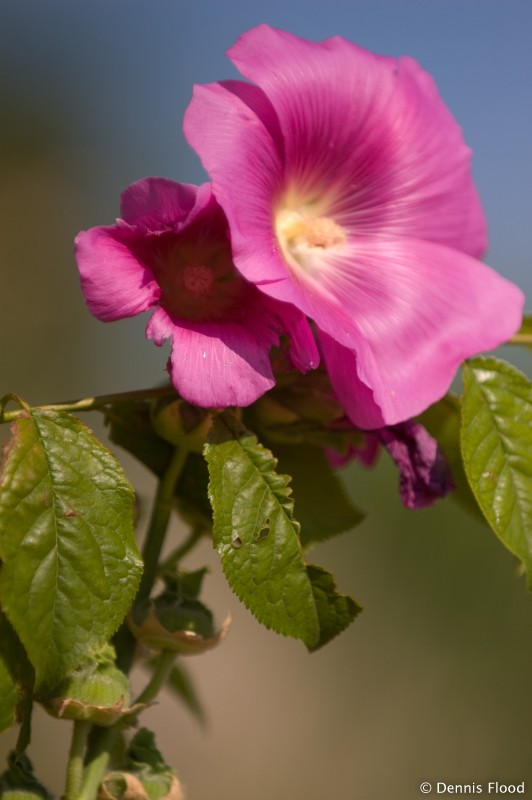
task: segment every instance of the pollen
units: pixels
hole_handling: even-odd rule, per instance
[[[291,252],[306,248],[327,250],[343,244],[347,238],[344,229],[329,217],[305,217],[300,212],[284,210],[279,215],[277,221],[277,228],[278,236],[284,246]]]

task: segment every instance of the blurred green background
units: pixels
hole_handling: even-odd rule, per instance
[[[149,386],[163,379],[166,354],[144,340],[145,318],[104,325],[91,318],[83,304],[72,254],[72,239],[81,228],[114,222],[120,192],[129,182],[150,174],[199,183],[205,177],[182,135],[181,120],[194,83],[237,76],[223,54],[240,32],[263,21],[316,40],[338,33],[380,53],[415,56],[435,77],[475,153],[474,169],[491,227],[489,263],[531,293],[530,249],[532,108],[530,103],[532,6],[525,0],[423,0],[360,2],[234,2],[163,0],[64,1],[0,0],[0,270],[0,395],[15,391],[32,404]],[[384,459],[372,473],[352,466],[344,474],[352,497],[369,512],[360,528],[317,549],[314,559],[335,572],[340,589],[353,594],[366,609],[352,627],[325,649],[309,657],[303,647],[260,628],[226,588],[216,557],[207,542],[189,561],[189,567],[211,564],[206,596],[221,621],[229,609],[235,617],[231,634],[218,650],[188,662],[209,717],[203,728],[169,698],[146,713],[146,723],[157,730],[162,753],[181,773],[189,799],[286,800],[416,798],[421,781],[456,783],[528,780],[532,797],[532,603],[513,559],[490,532],[446,502],[424,512],[406,512],[399,502],[395,468]],[[59,794],[70,726],[37,713],[31,754],[40,775]],[[153,488],[151,477],[126,457],[126,471],[147,504]],[[15,740],[10,732],[0,737],[0,758]],[[518,364],[530,372],[531,355],[517,354]],[[102,431],[98,417],[84,418]]]

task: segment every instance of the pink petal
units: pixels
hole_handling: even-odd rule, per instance
[[[198,187],[192,185],[182,184],[163,178],[151,177],[139,180],[130,185],[121,194],[121,215],[123,220],[129,224],[139,226],[152,231],[162,230],[172,228],[175,221],[186,218],[194,206]]]
[[[83,293],[89,310],[102,321],[111,321],[138,314],[154,306],[160,298],[160,290],[150,269],[142,263],[135,251],[137,240],[134,232],[124,223],[114,226],[100,226],[80,233],[75,239],[75,255],[81,279]]]
[[[198,152],[212,180],[216,197],[226,213],[230,227],[233,256],[240,271],[248,280],[262,287],[272,282],[282,281],[287,291],[280,299],[290,302],[294,300],[290,275],[279,253],[273,226],[272,199],[278,195],[283,185],[283,164],[281,154],[278,149],[277,130],[270,131],[265,125],[267,101],[260,89],[235,82],[224,84],[213,84],[195,87],[192,100],[185,114],[184,129],[188,141]],[[262,110],[260,115],[255,112],[260,106]]]
[[[524,298],[520,290],[481,262],[445,247],[420,241],[373,241],[351,243],[352,252],[344,271],[340,262],[327,275],[328,326],[320,336],[323,355],[334,389],[352,421],[361,428],[373,428],[391,425],[416,415],[441,397],[447,390],[460,363],[469,356],[495,347],[508,340],[520,324]],[[331,324],[334,305],[337,310],[336,325]],[[353,273],[351,266],[356,255],[357,270]]]
[[[170,368],[172,380],[179,394],[191,403],[205,407],[247,406],[275,385],[269,359],[270,338],[266,327],[264,339],[258,341],[254,334],[236,322],[211,322],[195,323],[183,321],[173,322],[163,309],[159,307],[153,316],[148,327],[147,335],[159,343],[170,334],[172,338],[172,349]]]
[[[337,222],[360,234],[381,232],[436,241],[479,257],[486,248],[485,218],[470,173],[470,151],[463,141],[461,130],[439,96],[432,78],[411,58],[394,59],[378,56],[337,36],[316,44],[263,24],[242,35],[227,55],[246,77],[259,85],[275,108],[284,141],[286,170],[285,179],[313,194],[335,192],[330,209]],[[211,127],[211,137],[219,136],[217,123]]]

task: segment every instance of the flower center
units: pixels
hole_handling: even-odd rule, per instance
[[[235,270],[232,260],[229,244],[216,238],[199,241],[170,236],[162,245],[152,267],[162,291],[161,304],[171,315],[181,319],[196,321],[211,321],[236,313],[244,287],[244,281]]]
[[[275,227],[278,240],[284,255],[290,266],[295,261],[307,271],[313,271],[315,259],[327,251],[337,249],[347,241],[346,231],[331,218],[306,216],[298,211],[284,209],[277,214]]]
[[[211,288],[214,279],[212,270],[208,267],[201,265],[196,265],[192,266],[186,265],[183,270],[182,279],[185,289],[196,295],[203,296],[207,294]]]

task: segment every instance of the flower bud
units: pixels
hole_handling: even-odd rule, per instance
[[[113,658],[114,652],[110,646],[106,646],[96,657],[94,661],[88,663],[68,674],[53,690],[48,697],[40,697],[39,701],[52,716],[72,720],[85,720],[101,726],[110,726],[133,711],[141,709],[136,706],[132,708],[127,707],[130,697],[128,680],[124,673],[115,666]]]
[[[192,405],[184,400],[165,398],[156,402],[152,410],[152,423],[155,431],[159,436],[173,445],[185,448],[192,452],[201,453],[209,430],[212,424],[212,414],[209,410]]]

